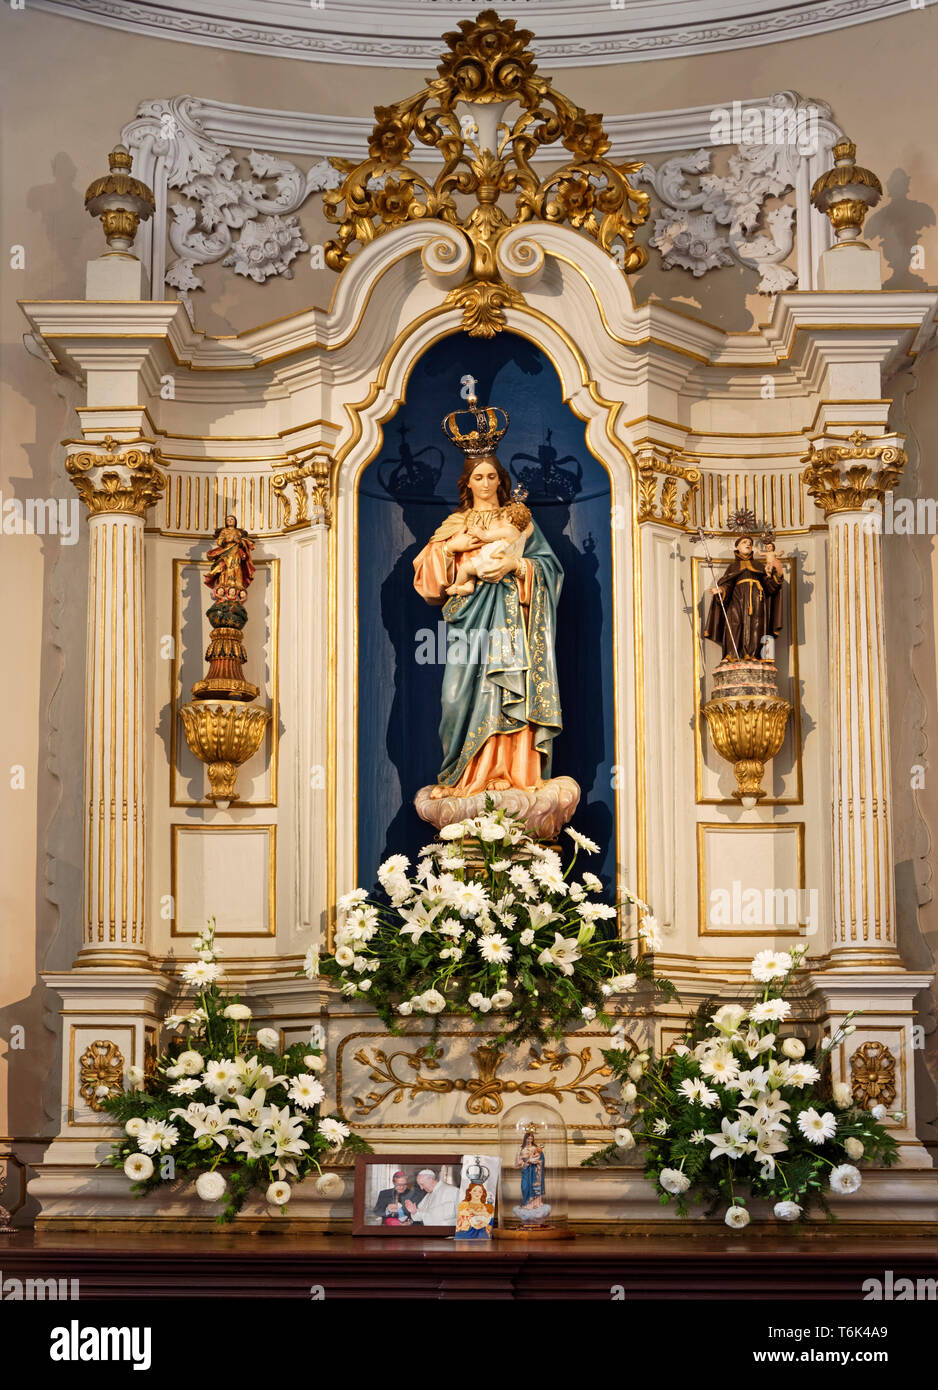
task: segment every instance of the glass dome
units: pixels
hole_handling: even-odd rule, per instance
[[[569,1236],[567,1193],[567,1148],[566,1127],[558,1112],[545,1104],[534,1101],[515,1105],[505,1112],[499,1124],[500,1167],[496,1235],[524,1238]]]

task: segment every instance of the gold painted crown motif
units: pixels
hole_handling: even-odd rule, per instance
[[[442,429],[450,439],[468,458],[485,457],[495,454],[497,446],[509,426],[510,420],[506,411],[499,407],[478,407],[477,398],[473,392],[467,396],[468,409],[451,413],[442,421]]]

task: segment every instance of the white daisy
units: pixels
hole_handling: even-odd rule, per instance
[[[493,933],[484,937],[480,943],[479,949],[483,959],[490,963],[506,963],[512,957],[512,949],[507,943],[505,938],[497,933]]]
[[[221,966],[217,964],[200,960],[188,963],[183,967],[182,974],[183,980],[190,985],[204,986],[215,982],[222,974]]]
[[[295,1104],[305,1110],[319,1104],[324,1097],[325,1091],[321,1082],[313,1076],[308,1074],[301,1074],[292,1079],[288,1094]]]
[[[577,847],[590,854],[595,854],[600,852],[600,847],[596,842],[577,831],[571,827],[567,825],[566,832],[573,840]]]
[[[751,967],[751,976],[758,981],[766,983],[774,979],[781,978],[788,974],[792,967],[793,962],[790,954],[767,949],[758,953],[753,960]]]
[[[771,999],[755,1004],[750,1008],[749,1017],[753,1023],[761,1023],[769,1021],[780,1021],[786,1019],[792,1010],[789,1002],[783,999]]]
[[[327,1117],[319,1121],[319,1132],[332,1147],[340,1147],[349,1136],[351,1131],[348,1125],[331,1117]]]
[[[821,1144],[833,1137],[836,1131],[836,1120],[832,1112],[826,1112],[822,1115],[814,1107],[810,1107],[800,1113],[797,1118],[798,1127],[803,1135],[812,1143]]]

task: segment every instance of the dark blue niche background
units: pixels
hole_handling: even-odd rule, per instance
[[[439,428],[446,414],[465,405],[458,392],[465,372],[477,377],[479,403],[503,406],[512,422],[498,449],[499,459],[528,490],[528,505],[565,571],[558,615],[558,670],[564,729],[554,741],[552,775],[572,775],[583,790],[574,825],[600,843],[602,854],[579,860],[614,885],[612,588],[609,478],[585,446],[585,427],[563,401],[559,379],[549,359],[526,339],[504,332],[489,343],[460,334],[442,340],[425,353],[411,373],[404,406],[386,426],[382,451],[360,477],[358,512],[359,711],[358,716],[358,884],[371,887],[378,864],[391,853],[415,854],[436,832],[418,817],[412,801],[420,787],[436,781],[442,753],[438,734],[446,630],[439,607],[427,604],[413,588],[413,561],[439,524],[458,505],[457,479],[465,459]],[[430,630],[437,661],[418,663],[418,649],[427,650]]]

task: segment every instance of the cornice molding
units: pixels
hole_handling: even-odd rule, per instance
[[[299,0],[267,0],[262,8],[251,0],[205,0],[197,7],[172,0],[155,3],[126,3],[122,0],[30,0],[33,8],[133,33],[230,50],[333,64],[428,69],[439,60],[440,35],[473,12],[453,0],[406,0],[380,6],[360,0],[330,0],[316,7]],[[592,66],[711,54],[805,37],[909,12],[908,0],[721,0],[628,0],[604,0],[500,0],[499,14],[533,28],[538,62],[553,69]]]

